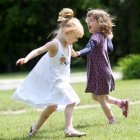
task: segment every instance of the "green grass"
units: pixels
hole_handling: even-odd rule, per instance
[[[115,91],[111,92],[110,95],[114,97],[121,98],[121,99],[126,98],[130,100],[131,101],[140,100],[140,85],[139,87],[140,83],[140,80],[118,80],[114,83],[116,83],[116,87]],[[73,87],[80,97],[81,101],[81,104],[91,104],[95,103],[95,101],[94,103],[92,99],[91,101],[91,94],[89,93],[84,93],[85,87],[86,87],[86,83],[80,83],[78,84],[74,84],[72,85]]]
[[[0,91],[0,111],[10,110],[8,111],[13,110],[18,110],[30,108],[25,104],[20,102],[14,101],[12,98],[12,94],[15,92],[13,90],[9,90],[7,91]]]
[[[20,73],[16,72],[18,73],[6,73],[0,74],[0,79],[21,79],[26,77],[29,72],[18,72]]]
[[[119,108],[115,106],[112,106],[112,109],[117,120],[117,123],[114,125],[108,125],[105,115],[100,107],[95,108],[91,108],[79,109],[74,110],[74,125],[76,129],[86,132],[88,135],[79,139],[86,140],[139,140],[140,136],[140,109],[139,104],[136,105],[131,105],[130,108],[129,115],[128,119],[124,119]],[[0,114],[0,140],[28,140],[27,134],[31,125],[36,122],[41,112],[38,112],[30,107],[21,102],[13,101],[11,98],[15,90],[11,90],[9,91],[0,91],[0,111],[13,110],[18,110],[23,109],[28,110],[24,113],[20,114]],[[63,130],[64,128],[64,112],[55,112],[49,119],[41,128],[38,133],[35,137],[29,139],[38,140],[59,140],[68,139],[77,140],[80,138],[65,138]],[[117,80],[116,83],[116,88],[115,92],[111,93],[112,97],[122,98],[126,98],[132,101],[139,101],[140,99],[139,92],[140,94],[140,80]],[[95,104],[97,103],[91,99],[90,94],[84,94],[84,90],[86,85],[85,83],[78,83],[76,84],[72,84],[73,87],[78,94],[81,100],[80,105]]]
[[[116,83],[116,90],[109,94],[111,95],[111,96],[123,99],[127,98],[128,99],[131,101],[133,101],[140,100],[140,94],[139,96],[140,90],[140,80],[117,80]],[[20,102],[14,101],[11,98],[14,92],[14,90],[9,90],[11,91],[0,91],[0,110],[15,110],[27,108],[29,107],[25,104]],[[91,94],[89,93],[84,93],[86,85],[86,83],[75,83],[77,84],[72,84],[73,87],[79,96],[81,100],[80,106],[81,105],[94,104],[98,104],[96,102],[91,99]]]
[[[26,77],[29,72],[30,71],[25,71],[27,72],[23,72],[9,73],[0,73],[0,79],[22,79]],[[77,68],[72,68],[71,71],[72,74],[77,74],[75,75],[79,74],[78,75],[84,72],[85,73],[86,72],[86,68],[79,68],[81,69]]]
[[[140,119],[140,113],[137,113],[140,111],[138,105],[134,105],[130,107],[130,112],[128,120],[123,118],[119,109],[115,107],[112,107],[114,113],[117,120],[116,124],[112,125],[108,125],[105,117],[101,109],[97,108],[89,109],[83,109],[75,110],[74,113],[74,124],[75,128],[81,131],[87,132],[87,136],[81,138],[79,139],[86,140],[139,140],[140,134],[140,123],[139,125]],[[40,114],[40,112],[32,111],[33,110],[28,110],[28,112],[22,114],[16,115],[15,114],[3,115],[0,116],[0,125],[1,123],[0,132],[0,139],[3,140],[25,140],[29,139],[27,136],[29,130],[31,125],[36,122]],[[41,128],[36,136],[30,139],[37,140],[58,140],[71,139],[69,138],[65,138],[63,133],[64,127],[64,116],[63,112],[55,112],[45,123]],[[80,138],[70,138],[73,140],[77,140]]]

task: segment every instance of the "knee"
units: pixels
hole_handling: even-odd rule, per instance
[[[109,100],[109,96],[106,96],[107,103]]]
[[[106,101],[106,100],[105,96],[100,95],[98,96],[97,97],[97,101],[101,104],[105,103]]]
[[[56,112],[57,106],[52,106],[50,109],[50,113],[53,113],[55,110]]]
[[[76,103],[74,103],[67,105],[66,108],[73,108],[74,107]]]
[[[57,106],[49,106],[51,107],[47,107],[47,109],[43,112],[45,113],[43,113],[45,118],[47,118],[55,111],[56,111]]]
[[[98,101],[97,98],[97,96],[93,94],[92,95],[92,99],[96,101]]]

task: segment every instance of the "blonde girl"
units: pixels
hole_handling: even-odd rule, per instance
[[[24,58],[20,58],[16,63],[18,65],[22,65],[26,63],[33,58],[45,52],[46,53],[39,61],[21,85],[16,91],[13,96],[14,99],[25,102],[25,103],[34,107],[41,107],[45,108],[41,115],[39,119],[30,129],[29,136],[35,135],[40,128],[53,112],[60,109],[65,109],[65,128],[64,132],[66,136],[70,137],[74,136],[77,137],[81,136],[86,135],[85,133],[75,130],[73,126],[73,119],[72,115],[74,106],[80,102],[79,98],[69,83],[70,75],[70,66],[71,56],[74,55],[74,51],[71,46],[76,42],[83,36],[84,32],[83,28],[79,20],[74,17],[73,9],[65,8],[60,11],[58,19],[60,23],[54,39],[42,46],[32,51]]]
[[[112,21],[113,19],[108,13],[108,12],[102,9],[90,9],[87,13],[87,15],[86,20],[89,32],[92,34],[90,38],[88,43],[84,49],[79,51],[80,52],[76,52],[77,56],[82,55],[80,56],[87,55],[87,83],[86,92],[91,92],[92,94],[92,98],[100,103],[101,106],[108,120],[109,124],[111,124],[115,123],[115,118],[111,109],[110,104],[114,104],[118,106],[122,109],[122,113],[126,118],[128,115],[128,100],[123,100],[114,98],[110,96],[109,97],[109,92],[113,91],[115,88],[115,84],[109,60],[109,55],[107,54],[113,50],[112,38],[113,36],[112,32],[112,28],[114,25]]]

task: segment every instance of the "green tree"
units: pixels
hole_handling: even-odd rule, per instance
[[[6,72],[17,71],[19,68],[15,66],[15,63],[18,58],[23,57],[32,50],[37,47],[42,45],[47,42],[49,38],[47,38],[50,34],[56,27],[57,23],[56,21],[57,19],[58,13],[62,8],[67,7],[72,8],[76,14],[77,17],[80,18],[85,26],[85,22],[83,22],[85,17],[87,7],[91,6],[93,1],[89,0],[84,1],[78,0],[77,1],[73,0],[64,0],[66,1],[60,0],[15,0],[1,0],[0,3],[0,31],[1,29],[0,36],[0,55],[1,57],[0,62],[1,72]],[[31,69],[38,59],[33,59],[30,63],[26,65],[25,69]],[[98,1],[94,1],[94,5],[98,5]],[[21,68],[24,69],[23,65]]]
[[[140,42],[139,37],[140,39],[140,27],[139,29],[140,22],[139,18],[140,14],[140,9],[139,11],[140,5],[140,1],[138,0],[115,0],[110,2],[108,6],[110,6],[112,11],[116,17],[116,26],[114,31],[115,35],[114,39],[115,47],[115,54],[114,56],[116,60],[120,57],[123,57],[127,55],[128,54],[135,54],[140,53],[140,48],[139,46]]]

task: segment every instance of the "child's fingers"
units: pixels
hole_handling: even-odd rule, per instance
[[[16,65],[19,65],[20,61],[18,60],[16,63]]]
[[[19,60],[17,63],[16,61],[16,65],[21,65],[21,62]]]
[[[79,56],[80,54],[80,52],[76,52],[76,55]]]
[[[17,60],[16,65],[20,65],[24,64],[24,60],[25,62],[24,58]]]

